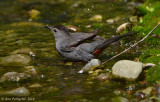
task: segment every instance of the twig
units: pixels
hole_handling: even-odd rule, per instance
[[[107,60],[102,63],[102,65],[113,59],[122,54],[126,52],[137,45],[141,42],[145,40],[156,28],[160,25],[160,23],[158,23],[158,25],[153,29],[142,39],[133,45],[129,47],[129,48],[118,54]]]

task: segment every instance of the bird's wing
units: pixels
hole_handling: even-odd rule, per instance
[[[72,47],[63,47],[63,45],[60,49],[61,51],[66,52],[71,52],[75,49]]]
[[[71,40],[73,40],[69,42],[71,42],[70,45],[72,47],[74,47],[80,44],[81,43],[85,42],[84,41],[96,36],[97,32],[92,32],[94,33],[71,33],[71,38],[72,36]]]

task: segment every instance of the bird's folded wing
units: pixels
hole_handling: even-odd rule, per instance
[[[72,47],[63,47],[63,45],[60,49],[61,51],[66,52],[71,52],[75,49]]]
[[[72,40],[71,38],[72,41],[69,42],[71,42],[70,45],[72,47],[78,46],[80,44],[84,42],[84,41],[96,36],[97,32],[92,32],[94,33],[71,33]]]

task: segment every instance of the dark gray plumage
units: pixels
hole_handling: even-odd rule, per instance
[[[55,39],[56,48],[60,55],[67,59],[71,61],[88,61],[94,58],[96,54],[97,55],[100,54],[108,45],[124,37],[131,35],[132,34],[128,33],[123,35],[113,37],[107,40],[101,37],[96,35],[97,33],[98,32],[90,33],[81,33],[83,32],[75,33],[70,33],[66,27],[61,25],[56,25],[58,26],[51,27],[47,25],[46,27],[52,31],[54,35]],[[89,39],[93,41],[90,43],[84,42]]]

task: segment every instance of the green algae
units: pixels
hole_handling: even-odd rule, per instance
[[[52,25],[62,24],[65,25],[69,25],[69,24],[77,26],[85,32],[98,30],[102,30],[99,34],[106,38],[110,37],[115,34],[116,27],[122,23],[126,22],[130,14],[126,8],[126,3],[118,3],[110,1],[102,1],[96,0],[88,1],[90,0],[82,1],[78,1],[72,0],[68,1],[62,0],[17,0],[12,1],[8,0],[2,0],[0,4],[0,41],[0,57],[8,56],[12,51],[23,48],[28,48],[33,49],[36,53],[36,57],[32,59],[34,59],[34,65],[38,71],[37,79],[30,80],[26,80],[22,83],[11,83],[0,86],[5,89],[9,89],[14,88],[18,86],[28,86],[34,83],[39,83],[44,87],[36,89],[29,89],[31,92],[31,96],[35,97],[35,101],[43,100],[47,102],[70,101],[78,101],[87,102],[91,101],[96,102],[100,100],[100,99],[106,101],[114,97],[113,90],[124,87],[123,83],[108,81],[102,82],[86,74],[81,75],[77,73],[84,65],[84,63],[74,63],[70,66],[65,65],[64,59],[58,54],[55,48],[54,39],[53,34],[47,29],[43,27],[47,24]],[[106,65],[109,69],[117,60],[125,58],[134,59],[135,55],[127,55],[123,55],[117,59],[112,61]],[[14,67],[16,68],[8,67],[2,67],[3,69],[0,73],[2,75],[9,71],[15,71],[19,72],[24,69]],[[97,58],[104,60],[116,54],[109,50],[110,51],[105,51],[102,55]],[[125,19],[119,21],[114,24],[107,24],[106,19],[112,18],[116,18],[117,16]],[[103,19],[99,22],[91,21],[88,19],[97,14],[103,15]],[[34,17],[28,14],[28,12],[33,9],[38,10],[40,13]],[[75,86],[80,87],[77,92]],[[91,25],[91,28],[86,28],[87,25]],[[49,91],[51,87],[51,93]],[[66,89],[68,91],[66,94]],[[32,19],[32,21],[28,20]]]
[[[153,63],[157,65],[156,67],[148,69],[147,72],[146,77],[149,82],[154,82],[160,80],[160,73],[159,75],[160,71],[160,64],[159,66],[160,62],[160,49],[158,48],[152,48],[154,49],[149,49],[147,50],[143,53],[142,54],[140,57],[140,60],[146,63]]]

